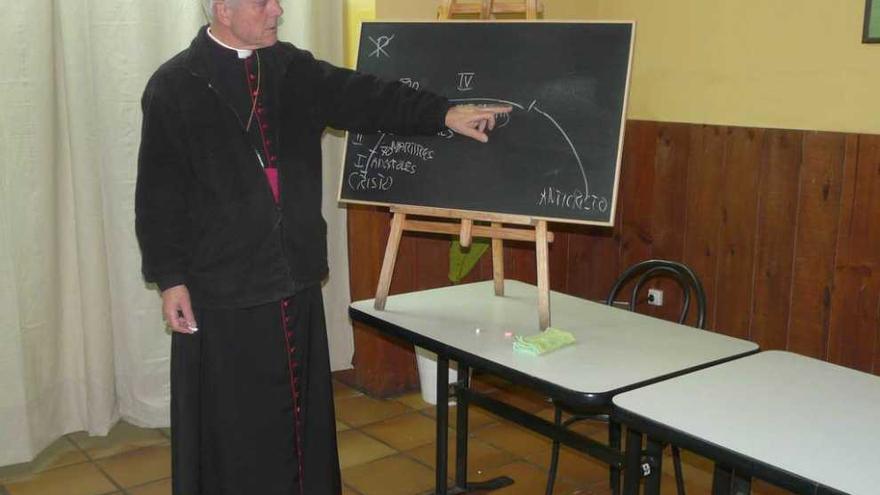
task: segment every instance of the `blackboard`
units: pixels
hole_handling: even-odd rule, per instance
[[[511,104],[515,109],[507,116],[502,116],[487,145],[447,131],[435,136],[414,138],[381,133],[376,135],[348,134],[339,198],[343,202],[431,207],[519,215],[564,222],[613,225],[634,32],[633,22],[572,23],[550,22],[372,22],[363,24],[357,70],[441,94],[458,104]]]

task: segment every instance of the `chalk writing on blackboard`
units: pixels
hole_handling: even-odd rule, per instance
[[[435,151],[427,146],[422,144],[410,141],[405,141],[393,140],[389,144],[381,146],[381,152],[382,156],[389,156],[403,154],[426,161],[433,160]]]
[[[377,38],[369,37],[370,41],[374,44],[375,50],[369,55],[372,57],[381,58],[382,54],[383,55],[390,58],[390,54],[385,50],[390,44],[393,39],[394,39],[395,35],[389,36],[381,36]]]
[[[561,208],[574,211],[594,211],[607,212],[610,205],[607,198],[585,193],[577,189],[569,191],[564,191],[552,186],[548,186],[540,192],[540,196],[536,204],[542,207],[552,207]]]
[[[358,153],[354,166],[356,170],[349,175],[348,180],[349,187],[354,190],[377,190],[388,191],[392,189],[394,184],[394,174],[417,175],[419,164],[435,159],[435,150],[423,144],[407,140],[394,139],[394,134],[380,133],[379,138],[368,154]],[[563,190],[551,184],[541,189],[535,201],[536,206],[547,208],[557,208],[575,211],[595,211],[606,212],[611,205],[607,198],[591,194],[583,163],[578,152],[566,131],[553,116],[542,110],[534,99],[527,107],[517,102],[498,98],[462,98],[449,101],[460,104],[506,104],[525,114],[538,114],[555,128],[570,150],[583,180],[583,189]],[[518,115],[512,113],[499,115],[497,129],[509,125]],[[450,140],[455,134],[448,130],[440,134]]]
[[[409,77],[404,77],[399,79],[399,82],[413,89],[418,90],[421,86],[419,82]]]
[[[558,130],[566,145],[570,150],[575,160],[584,184],[584,194],[589,197],[589,186],[585,169],[581,158],[571,139],[566,131],[555,118],[537,106],[537,101],[533,100],[527,108],[523,105],[509,100],[494,98],[467,98],[465,99],[449,99],[454,103],[493,103],[510,105],[517,109],[530,113],[534,112],[540,115],[548,121]],[[505,127],[510,121],[516,117],[516,113],[512,112],[506,115],[507,122],[504,122]]]
[[[350,173],[347,180],[349,187],[353,190],[379,190],[386,191],[391,190],[394,183],[393,173],[413,175],[417,173],[419,164],[433,160],[435,156],[435,151],[429,147],[419,143],[405,140],[386,140],[390,134],[382,132],[378,141],[370,150],[369,154],[358,153],[354,164],[355,172]]]
[[[458,77],[458,85],[457,89],[462,92],[470,91],[474,89],[473,82],[474,84],[474,78],[476,74],[473,72],[459,72]]]

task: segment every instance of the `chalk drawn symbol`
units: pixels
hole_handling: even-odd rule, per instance
[[[458,73],[458,77],[459,75],[458,90],[464,92],[470,91],[474,89],[473,85],[475,76],[475,72],[462,72]]]
[[[496,114],[496,123],[495,128],[500,129],[506,127],[510,122],[511,118],[509,113]]]
[[[568,144],[577,162],[584,181],[584,186],[585,194],[588,196],[590,191],[585,169],[583,162],[568,134],[555,118],[540,109],[537,105],[537,100],[533,100],[529,106],[527,112],[531,112],[534,111],[548,119],[557,129]]]
[[[363,145],[364,141],[364,135],[360,133],[355,133],[353,136],[352,141],[352,145],[355,146],[359,146]]]
[[[356,168],[361,168],[366,170],[368,162],[371,157],[371,154],[370,156],[358,153],[357,155],[357,159],[355,165]]]
[[[489,98],[458,98],[449,100],[453,103],[486,103],[484,102],[498,103],[512,106],[528,113],[535,112],[541,115],[549,121],[558,130],[569,147],[575,159],[584,182],[585,195],[589,196],[589,184],[583,162],[576,148],[564,128],[560,125],[558,121],[549,114],[541,110],[537,105],[537,100],[534,100],[526,107],[516,102],[501,99]]]
[[[404,77],[404,78],[399,79],[399,82],[411,88],[416,90],[420,89],[420,83],[408,77]]]
[[[381,36],[377,38],[369,37],[370,41],[374,44],[375,50],[370,53],[370,57],[381,58],[382,54],[383,55],[390,58],[390,54],[385,50],[389,45],[396,35],[390,36]]]
[[[512,101],[500,99],[490,98],[457,98],[455,99],[450,99],[450,102],[456,103],[469,104],[487,104],[484,102],[490,102],[490,104],[499,104],[508,105],[517,108],[521,110],[527,110],[524,106],[518,103]]]

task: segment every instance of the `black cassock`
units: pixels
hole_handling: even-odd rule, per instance
[[[174,494],[179,495],[248,495],[337,494],[341,491],[330,369],[321,290],[318,286],[305,289],[283,302],[265,304],[253,308],[196,310],[199,331],[191,335],[174,333],[172,345],[172,429]]]

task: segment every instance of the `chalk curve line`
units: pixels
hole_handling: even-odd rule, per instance
[[[537,101],[533,101],[527,109],[524,105],[508,100],[492,98],[460,98],[448,100],[453,103],[483,101],[489,101],[498,103],[507,104],[528,112],[535,111],[550,121],[561,134],[570,148],[572,153],[576,160],[584,182],[585,191],[584,192],[585,196],[589,196],[589,186],[583,162],[576,148],[564,128],[550,115],[537,107]]]

